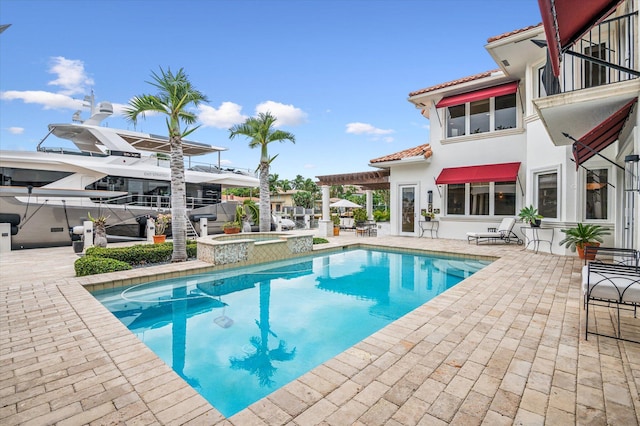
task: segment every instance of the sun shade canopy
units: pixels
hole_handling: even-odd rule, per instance
[[[486,165],[472,166],[449,168],[444,168],[436,180],[436,184],[456,184],[465,183],[488,182],[503,182],[516,181],[521,162],[514,162],[512,163],[506,163]]]
[[[561,1],[547,0],[538,0],[543,23],[554,75],[559,76],[559,65],[561,56],[564,51],[593,27],[606,17],[620,4],[623,0],[565,0]]]
[[[518,86],[518,81],[512,82],[496,86],[485,88],[474,91],[446,97],[441,100],[436,104],[436,108],[441,108],[458,105],[479,100],[516,93]]]
[[[573,153],[576,164],[576,169],[583,163],[594,156],[617,140],[638,98],[634,98],[617,111],[587,133],[573,144]]]

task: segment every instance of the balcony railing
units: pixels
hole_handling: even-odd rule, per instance
[[[540,69],[540,96],[544,96],[580,90],[639,78],[638,47],[638,10],[631,13],[608,19],[596,26],[584,37],[579,40],[562,56],[560,77],[557,81],[543,80],[543,69]]]

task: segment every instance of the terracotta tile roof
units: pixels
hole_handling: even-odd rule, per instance
[[[491,37],[487,39],[487,43],[489,43],[508,37],[537,27],[542,26],[542,23],[538,23],[538,24],[515,30],[499,35]]]
[[[443,83],[416,91],[409,93],[409,97],[417,95],[434,91],[440,89],[453,86],[483,78],[490,77],[493,73],[500,72],[499,68],[474,75]]]
[[[411,148],[395,153],[391,154],[381,157],[370,160],[370,163],[376,163],[399,160],[406,158],[416,157],[422,155],[425,159],[429,158],[433,155],[432,150],[429,144],[424,144],[416,147]]]

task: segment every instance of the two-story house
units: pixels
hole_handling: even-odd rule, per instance
[[[539,0],[543,23],[490,38],[485,47],[497,64],[497,69],[447,82],[412,92],[408,99],[430,123],[430,144],[371,160],[369,165],[390,170],[391,235],[420,235],[420,210],[433,210],[439,223],[439,237],[466,239],[466,233],[493,227],[503,218],[516,216],[523,206],[534,205],[542,216],[547,239],[554,243],[540,246],[541,250],[566,253],[557,243],[565,236],[559,231],[580,222],[601,224],[612,231],[605,244],[638,248],[640,241],[638,170],[640,147],[638,100],[640,93],[638,46],[638,6],[634,0],[616,1]],[[520,223],[513,231],[521,234],[526,231]]]

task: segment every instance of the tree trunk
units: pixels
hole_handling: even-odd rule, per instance
[[[172,258],[172,262],[182,262],[187,260],[186,241],[186,235],[187,231],[186,224],[186,192],[184,166],[182,142],[179,136],[179,131],[175,130],[171,132],[170,142],[171,146],[171,156],[170,160],[171,170],[171,212],[172,216],[171,220],[173,247]]]
[[[272,219],[271,217],[270,202],[269,179],[269,163],[261,160],[259,172],[260,189],[259,212],[260,221],[259,228],[260,232],[270,232]]]

